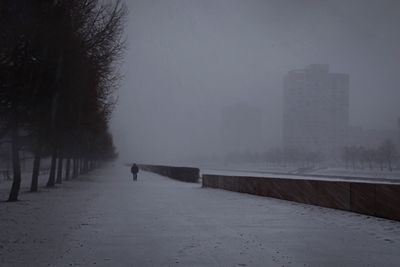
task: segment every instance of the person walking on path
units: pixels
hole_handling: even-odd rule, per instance
[[[131,172],[133,176],[133,181],[137,181],[137,175],[139,171],[139,170],[138,166],[134,163],[131,168]]]

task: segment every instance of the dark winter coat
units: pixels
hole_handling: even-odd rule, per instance
[[[133,164],[131,168],[131,173],[136,174],[137,174],[139,170],[136,164]]]

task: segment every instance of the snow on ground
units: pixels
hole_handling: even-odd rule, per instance
[[[359,168],[355,169],[349,168],[331,167],[301,168],[293,166],[267,166],[264,164],[248,164],[240,163],[242,164],[210,165],[200,165],[201,167],[202,173],[213,174],[221,174],[222,172],[231,173],[226,175],[235,175],[235,173],[241,176],[245,175],[252,176],[261,177],[266,174],[289,175],[294,177],[298,176],[309,177],[318,176],[323,178],[330,177],[337,179],[375,180],[382,181],[386,180],[390,181],[390,180],[394,181],[398,180],[400,183],[400,170],[399,166],[395,167],[392,172],[386,169],[382,170],[376,168],[370,169],[366,167],[362,169]]]
[[[353,181],[355,182],[360,181],[368,183],[373,183],[375,182],[392,184],[393,183],[400,183],[400,174],[399,177],[394,175],[390,177],[381,177],[373,175],[365,175],[358,173],[359,174],[348,172],[341,170],[336,172],[330,171],[332,172],[323,171],[308,173],[301,174],[297,174],[281,172],[275,172],[267,170],[262,171],[262,170],[253,171],[249,170],[221,169],[201,169],[201,175],[207,174],[216,175],[237,176],[256,177],[282,178],[283,179],[296,179],[317,180],[340,181]]]
[[[140,172],[138,182],[132,183],[128,167],[112,165],[51,190],[43,189],[37,194],[23,193],[19,203],[0,203],[0,266],[216,266],[397,266],[400,259],[400,223],[352,213],[214,189],[202,189],[200,185],[180,182],[146,172]]]
[[[351,176],[358,177],[374,178],[391,179],[398,179],[400,182],[400,170],[398,169],[391,171],[386,170],[381,171],[377,169],[373,169],[371,170],[367,168],[362,169],[358,169],[352,170],[354,169],[338,168],[320,168],[322,169],[317,169],[310,172],[310,174],[321,175],[331,175],[342,176],[353,177]]]
[[[12,183],[12,173],[11,175],[11,180],[0,180],[0,201],[2,201],[7,200],[10,192],[10,190]],[[29,172],[23,172],[21,175],[21,192],[25,192],[29,191],[30,187],[31,179],[31,173]],[[39,177],[39,186],[43,186],[47,183],[48,175],[49,174],[41,174]]]

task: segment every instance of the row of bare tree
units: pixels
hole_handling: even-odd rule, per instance
[[[323,164],[330,160],[334,163],[340,161],[339,155],[327,159],[322,153],[309,151],[305,151],[294,149],[290,149],[272,148],[264,153],[260,153],[248,151],[241,152],[239,151],[228,153],[225,157],[226,162],[238,164],[239,163],[259,163],[266,162],[269,167],[286,167],[309,168],[319,167]],[[342,149],[341,159],[345,164],[346,168],[361,169],[367,168],[371,169],[378,168],[381,170],[388,169],[389,171],[393,171],[394,166],[398,161],[400,156],[393,141],[390,139],[386,139],[377,148],[368,148],[361,146],[347,146]]]
[[[389,139],[385,139],[377,148],[366,148],[362,146],[348,146],[344,147],[342,154],[342,158],[345,163],[346,168],[352,167],[354,169],[360,168],[363,169],[366,165],[370,169],[377,167],[381,170],[384,170],[386,167],[389,171],[393,171],[393,164],[398,156],[398,152],[395,145],[393,141]]]
[[[40,162],[43,157],[51,157],[51,164],[47,186],[52,188],[57,182],[61,183],[64,169],[66,180],[96,166],[98,161],[115,157],[113,141],[108,129],[108,123],[115,101],[113,93],[118,84],[119,77],[117,65],[124,49],[123,29],[126,12],[125,6],[119,1],[110,2],[98,0],[1,0],[0,5],[0,139],[9,141],[13,172],[13,182],[8,201],[17,201],[21,182],[21,172],[19,150],[23,149],[31,151],[34,156],[31,187],[31,191],[37,191]]]

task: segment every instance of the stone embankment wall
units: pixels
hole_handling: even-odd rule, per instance
[[[141,170],[147,171],[159,174],[177,180],[185,182],[196,183],[200,182],[199,181],[200,175],[200,171],[198,168],[184,167],[165,166],[159,165],[149,165],[141,164],[143,165],[138,165]]]
[[[400,184],[360,182],[347,181],[294,179],[287,179],[275,178],[226,176],[216,175],[202,175],[202,187],[220,188],[231,191],[251,194],[268,197],[331,208],[349,211],[400,221]]]

